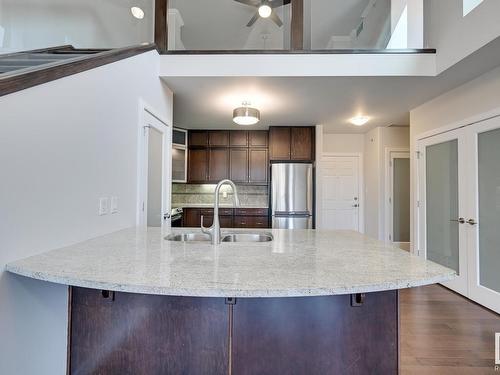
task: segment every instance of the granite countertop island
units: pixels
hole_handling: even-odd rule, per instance
[[[199,231],[199,229],[177,229],[165,232],[158,228],[139,229],[131,228],[73,245],[10,263],[5,267],[10,272],[36,279],[73,286],[114,291],[161,295],[197,297],[288,297],[321,296],[372,292],[399,289],[447,281],[455,277],[455,271],[411,255],[407,252],[355,232],[348,231],[298,230],[252,230],[252,232],[271,232],[275,238],[272,242],[260,243],[225,243],[216,246],[202,242],[171,242],[164,239],[167,234]]]

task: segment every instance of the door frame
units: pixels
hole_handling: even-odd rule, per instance
[[[321,154],[317,167],[316,176],[317,174],[316,195],[316,218],[317,225],[321,226],[321,222],[318,223],[321,217],[321,212],[323,205],[321,194],[319,190],[322,182],[321,180],[323,164],[325,162],[331,161],[332,158],[347,157],[354,157],[358,158],[358,174],[359,208],[358,218],[359,224],[359,232],[364,234],[365,230],[364,207],[365,207],[364,190],[364,166],[363,153],[334,153],[326,152]]]
[[[143,227],[147,227],[147,210],[148,188],[148,149],[149,133],[146,129],[151,125],[147,125],[146,114],[151,115],[167,128],[160,128],[153,125],[157,130],[164,134],[163,141],[163,172],[164,176],[163,181],[165,185],[162,190],[162,212],[165,214],[170,214],[171,205],[172,157],[171,149],[172,147],[172,126],[153,108],[142,99],[139,99],[138,124],[138,148],[137,191],[136,222],[137,226]],[[166,221],[162,220],[162,229]]]
[[[401,154],[406,156],[401,158],[407,158],[411,161],[410,148],[385,147],[385,158],[384,162],[385,168],[385,201],[384,199],[385,213],[385,234],[384,238],[386,242],[397,244],[407,244],[405,243],[396,243],[391,240],[393,232],[393,205],[392,200],[394,180],[393,158],[392,155]],[[409,246],[412,242],[406,242]],[[411,230],[411,223],[410,225],[410,232]],[[411,203],[411,197],[410,199],[410,205]],[[411,164],[410,169],[411,171]],[[411,180],[410,185],[411,187]]]

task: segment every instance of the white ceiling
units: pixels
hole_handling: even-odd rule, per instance
[[[258,127],[293,125],[310,125],[323,124],[327,133],[363,133],[377,126],[404,125],[409,124],[409,111],[423,103],[500,65],[500,37],[437,77],[317,77],[291,78],[279,77],[265,78],[247,77],[197,78],[189,77],[163,78],[174,93],[174,125],[187,128],[216,128],[233,129],[237,127],[232,121],[232,110],[243,101],[248,100],[262,111],[262,120]],[[351,117],[359,113],[373,117],[370,123],[363,127],[352,126],[346,121]]]

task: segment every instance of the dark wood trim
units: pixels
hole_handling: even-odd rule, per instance
[[[351,49],[308,50],[176,50],[172,50],[164,52],[159,52],[163,55],[277,55],[288,54],[292,55],[295,54],[330,54],[334,55],[341,54],[385,54],[390,55],[397,54],[436,54],[436,49],[431,49],[426,49]]]
[[[27,69],[18,70],[13,72],[0,75],[0,96],[2,96],[45,83],[111,63],[153,50],[156,48],[154,44],[143,44],[135,46],[110,50],[85,56],[68,59]]]
[[[291,3],[292,14],[291,21],[291,50],[303,50],[304,45],[303,41],[304,33],[304,0],[292,0]]]
[[[154,41],[156,45],[159,52],[162,53],[168,51],[168,26],[167,22],[168,12],[168,0],[155,0],[155,16],[154,37]]]

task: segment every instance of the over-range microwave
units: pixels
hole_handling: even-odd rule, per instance
[[[176,183],[187,183],[187,173],[188,131],[183,129],[173,128],[172,137],[172,181]]]

